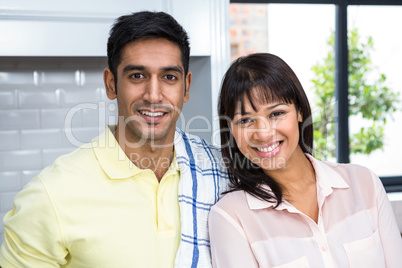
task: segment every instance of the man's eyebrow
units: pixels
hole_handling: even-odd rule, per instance
[[[130,65],[132,64],[128,65],[124,67],[122,73],[123,71],[123,74],[128,72],[136,70],[141,71],[145,70],[146,69],[145,66],[141,65]]]
[[[123,74],[132,71],[143,71],[147,69],[145,66],[141,65],[135,65],[131,64],[126,66],[123,68]],[[182,67],[177,65],[178,66],[170,66],[162,67],[161,70],[165,72],[169,71],[178,72],[182,74],[183,76],[184,72],[184,71]]]
[[[182,67],[177,65],[178,66],[168,66],[161,69],[166,72],[167,71],[172,71],[181,73],[183,76],[184,72],[184,71]]]

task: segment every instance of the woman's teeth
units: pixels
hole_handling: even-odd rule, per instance
[[[261,152],[265,152],[264,153],[273,151],[273,150],[279,146],[280,142],[278,142],[268,147],[257,147],[256,149]]]

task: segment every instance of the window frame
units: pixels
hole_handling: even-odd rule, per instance
[[[348,58],[347,35],[347,7],[351,5],[375,5],[382,6],[387,5],[402,6],[401,0],[313,0],[279,0],[275,1],[267,0],[230,0],[230,3],[257,4],[330,4],[335,5],[335,91],[336,105],[335,109],[338,116],[335,132],[336,140],[336,161],[339,163],[350,163],[349,138],[349,123],[348,82]],[[380,178],[387,192],[402,192],[402,174],[397,176],[381,176]]]

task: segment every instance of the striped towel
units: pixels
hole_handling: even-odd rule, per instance
[[[175,262],[175,268],[211,267],[210,246],[210,242],[208,232],[208,214],[212,205],[216,203],[221,196],[222,192],[228,189],[228,178],[220,152],[220,148],[207,144],[204,140],[197,136],[191,135],[184,132],[177,128],[175,135],[175,150],[181,177],[178,190],[181,219],[181,240]]]

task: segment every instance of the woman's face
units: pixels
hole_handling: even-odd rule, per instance
[[[302,122],[301,112],[297,111],[294,104],[288,104],[284,102],[274,102],[266,103],[257,101],[262,98],[256,97],[254,103],[256,110],[253,109],[246,96],[244,102],[244,114],[241,113],[241,108],[240,104],[236,106],[234,118],[231,123],[231,131],[242,154],[255,164],[261,167],[267,175],[271,171],[286,168],[287,164],[295,153],[303,153],[298,144],[299,140],[299,133],[298,122]]]

